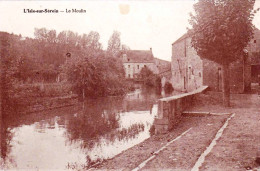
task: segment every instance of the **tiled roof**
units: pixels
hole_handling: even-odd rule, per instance
[[[151,50],[129,50],[128,52],[127,50],[126,56],[127,54],[127,58],[122,62],[130,62],[128,63],[133,62],[154,62],[154,57]]]

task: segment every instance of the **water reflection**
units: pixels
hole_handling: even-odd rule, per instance
[[[159,96],[149,90],[145,91],[138,90],[123,97],[114,97],[85,100],[84,109],[80,106],[73,107],[55,110],[42,113],[25,116],[21,116],[14,119],[4,119],[1,125],[1,151],[2,169],[81,169],[85,169],[105,159],[110,158],[150,137],[149,130],[152,124],[157,108],[156,101]]]

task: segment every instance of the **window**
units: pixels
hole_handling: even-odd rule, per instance
[[[137,65],[138,70],[139,69],[139,65]]]
[[[254,43],[256,43],[256,40],[254,40]]]
[[[130,61],[129,57],[127,60]]]
[[[199,72],[199,77],[201,77],[201,72]]]
[[[128,74],[128,78],[130,78],[130,74]]]
[[[146,67],[146,65],[143,66]]]
[[[130,68],[130,65],[128,65],[128,68]]]

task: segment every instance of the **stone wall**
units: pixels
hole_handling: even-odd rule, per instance
[[[215,91],[222,91],[222,75],[221,66],[218,64],[209,60],[205,59],[203,59],[203,83],[204,85],[208,85],[210,90]]]
[[[183,91],[187,91],[189,92],[194,90],[202,86],[203,84],[202,78],[203,78],[203,67],[202,61],[198,55],[197,54],[194,48],[191,47],[191,39],[189,38],[184,38],[184,39],[177,42],[172,45],[172,83],[175,90]]]
[[[260,30],[256,28],[254,31],[254,36],[249,43],[248,47],[247,48],[249,52],[260,52]]]
[[[241,56],[238,60],[230,64],[230,89],[231,93],[244,93],[247,85],[247,89],[250,89],[250,85],[251,81],[250,76],[250,63],[246,61],[242,61],[244,60]],[[203,85],[207,85],[211,91],[222,91],[222,66],[214,62],[210,61],[206,59],[203,59]]]
[[[78,99],[77,95],[68,95],[70,96],[56,97],[42,97],[34,98],[20,99],[16,102],[18,102],[17,111],[20,114],[24,114],[42,111],[47,110],[64,107],[66,106],[70,106],[74,105],[78,103]]]
[[[193,47],[192,49],[191,42],[191,38],[187,39],[187,44],[186,42],[187,48],[187,53],[186,51],[188,61],[187,62],[187,72],[188,86],[187,88],[188,92],[192,91],[202,86],[203,84],[203,62],[199,56],[198,57],[197,53]]]
[[[185,43],[182,41],[181,41],[174,43],[172,46],[172,62],[171,66],[172,74],[172,85],[175,90],[181,91],[185,91],[184,88],[184,82],[186,78],[185,79],[186,65],[185,48]]]
[[[72,88],[70,84],[62,83],[41,83],[37,84],[21,84],[16,86],[15,92],[15,97],[13,100],[14,103],[13,108],[18,114],[23,114],[30,113],[47,110],[66,106],[70,106],[75,104],[78,103],[78,97],[77,95],[72,93]]]
[[[207,88],[207,86],[203,86],[189,93],[186,93],[169,97],[160,99],[158,101],[158,116],[159,117],[155,118],[154,124],[155,130],[155,134],[158,134],[165,133],[170,130],[180,121],[182,114],[182,113],[188,106],[192,105],[192,102],[195,95],[204,92]]]

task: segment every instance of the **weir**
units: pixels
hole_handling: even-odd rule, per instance
[[[162,98],[158,100],[158,116],[154,121],[155,130],[155,134],[161,134],[165,133],[171,129],[180,121],[182,113],[188,106],[191,106],[194,98],[197,94],[202,93],[209,87],[207,86],[203,86],[191,92],[182,94],[176,95],[169,97]]]

